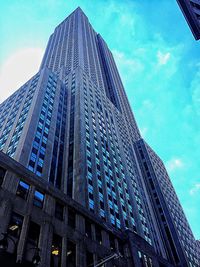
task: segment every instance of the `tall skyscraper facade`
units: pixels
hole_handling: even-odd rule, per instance
[[[107,266],[200,266],[198,247],[162,161],[141,137],[111,52],[102,37],[95,32],[82,10],[78,8],[57,27],[50,38],[38,73],[0,105],[0,137],[1,163],[0,176],[2,204],[0,210],[0,214],[2,222],[1,231],[10,233],[0,243],[10,238],[14,238],[15,246],[9,245],[8,252],[16,251],[16,260],[21,262],[30,261],[31,256],[31,241],[34,245],[35,254],[40,249],[40,266],[104,266],[96,263],[105,259]],[[116,260],[120,252],[122,257]]]

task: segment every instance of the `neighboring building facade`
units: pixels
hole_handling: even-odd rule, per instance
[[[199,40],[200,38],[200,0],[177,0],[177,1],[184,16],[194,36],[196,40]]]
[[[18,239],[17,259],[30,260],[28,240],[32,238],[41,250],[41,266],[74,266],[85,267],[112,253],[111,247],[115,244],[115,251],[123,253],[123,258],[105,266],[181,266],[200,266],[197,245],[169,178],[162,162],[149,146],[142,140],[111,52],[102,37],[94,31],[81,9],[77,8],[70,16],[57,26],[49,41],[39,72],[17,91],[0,105],[0,150],[7,155],[0,154],[2,174],[1,198],[2,202],[0,214],[2,222],[1,233],[12,227],[13,217],[21,223]],[[100,242],[100,246],[95,245],[87,251],[81,243],[87,242],[88,234],[85,229],[89,225],[86,221],[93,225],[93,237],[89,239]],[[73,209],[73,218],[70,222],[76,231],[74,239],[67,234],[69,222],[68,206]],[[55,255],[55,246],[62,252],[60,257],[50,257]],[[56,206],[60,217],[63,222],[57,223],[56,216]],[[67,253],[67,241],[72,249]],[[76,255],[73,259],[66,258],[71,254]],[[33,208],[36,199],[39,207]],[[79,212],[83,218],[78,221]],[[108,238],[112,233],[112,238],[108,243]],[[48,242],[44,245],[44,240],[48,237]],[[21,204],[25,209],[20,209]],[[6,159],[7,165],[3,164]],[[16,166],[16,171],[12,166]]]

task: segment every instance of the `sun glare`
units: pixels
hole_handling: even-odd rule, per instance
[[[0,69],[0,103],[4,100],[17,89],[22,85],[29,79],[38,71],[41,61],[43,53],[43,49],[39,48],[27,48],[17,51],[5,60]]]

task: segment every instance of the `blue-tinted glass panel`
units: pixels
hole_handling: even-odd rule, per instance
[[[41,208],[43,207],[44,198],[44,194],[36,190],[34,194],[34,197],[33,204],[38,207]]]
[[[30,185],[21,180],[19,181],[21,182],[19,182],[17,190],[16,195],[24,199],[27,199],[28,194],[30,187]]]

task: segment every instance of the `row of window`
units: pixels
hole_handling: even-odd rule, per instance
[[[28,106],[30,105],[33,92],[35,89],[39,77],[39,73],[32,78],[31,83],[31,85],[29,80],[25,85],[24,85],[10,97],[6,100],[7,105],[5,107],[2,115],[0,121],[0,128],[6,120],[6,117],[9,115],[6,126],[4,128],[0,141],[0,149],[3,150],[3,148],[7,140],[9,134],[15,122],[15,119],[17,115],[22,101],[29,85],[30,84],[29,90],[27,96],[26,95],[26,100],[22,111],[25,113],[29,112],[28,111]],[[9,146],[7,153],[11,156],[13,156],[17,145],[17,143],[19,139],[20,133],[15,131],[16,136],[13,135],[13,137]],[[24,122],[26,114],[21,114],[19,118],[18,124],[16,128],[18,131],[19,125],[20,124]],[[14,100],[15,101],[14,106],[13,104]],[[17,140],[13,140],[15,139],[15,136]],[[14,141],[16,141],[15,144],[14,143],[13,145]],[[13,106],[11,109],[12,104]],[[12,152],[10,151],[13,150]]]
[[[20,180],[18,186],[16,193],[16,195],[24,199],[25,201],[28,197],[30,189],[30,185],[25,182],[22,180]],[[38,206],[37,207],[42,209],[43,208],[44,198],[44,194],[41,192],[37,190],[36,189],[34,193],[33,204],[34,206]]]
[[[58,188],[62,187],[61,186],[61,182],[63,165],[63,156],[65,144],[65,129],[66,125],[67,107],[67,90],[64,89],[66,88],[61,87],[57,115],[56,129],[55,133],[53,151],[50,173],[49,181],[53,184]]]
[[[15,119],[17,115],[21,102],[23,98],[23,96],[25,92],[26,91],[22,90],[23,94],[20,93],[18,96],[12,109],[12,112],[11,109],[11,105],[9,105],[9,110],[7,112],[7,114],[5,114],[4,121],[6,121],[6,119],[5,117],[8,116],[7,122],[5,126],[1,135],[0,142],[0,148],[2,151],[7,140],[9,134],[12,128],[14,123],[15,123]],[[10,114],[9,116],[7,115]],[[8,106],[7,108],[8,110]]]
[[[39,241],[41,232],[41,228],[40,225],[31,220],[29,223],[28,230],[26,238],[26,246],[25,251],[27,252],[33,250],[32,254],[31,252],[25,254],[25,259],[29,261],[33,258],[31,257],[30,259],[30,255],[34,256],[34,252],[33,248],[37,248],[39,245]],[[19,240],[23,225],[23,223],[24,217],[19,214],[15,212],[12,212],[7,232],[16,243],[17,245],[18,240]],[[53,232],[50,254],[51,252],[51,266],[54,267],[61,267],[62,244],[62,237],[54,233]],[[76,262],[76,244],[70,240],[67,240],[67,263],[71,265],[68,266],[75,266]],[[12,250],[9,252],[14,253],[15,247],[10,246],[8,247]],[[12,242],[11,245],[13,245]]]
[[[74,150],[74,131],[75,113],[75,74],[74,72],[72,76],[71,90],[71,94],[70,113],[69,135],[69,139],[68,158],[68,170],[67,187],[67,192],[68,196],[72,197],[73,193],[73,172]]]
[[[148,147],[148,151],[152,162],[153,162],[155,173],[158,178],[161,188],[166,199],[170,210],[171,212],[177,228],[177,232],[179,233],[180,238],[183,242],[185,247],[186,247],[186,250],[190,251],[191,254],[195,255],[195,249],[194,251],[195,244],[193,236],[191,230],[188,225],[188,223],[183,212],[173,187],[165,169],[164,165],[157,155]],[[150,174],[149,175],[149,180],[151,183],[151,187],[153,190],[154,188],[153,182],[151,182]],[[154,193],[156,198],[156,202],[159,206],[159,201],[156,195],[156,193]],[[162,217],[162,221],[166,219]],[[141,149],[140,152],[141,154]],[[147,165],[146,168],[147,170]]]
[[[97,109],[100,109],[98,115],[99,128],[101,133],[101,144],[103,155],[103,164],[105,171],[105,177],[108,177],[107,185],[108,199],[109,199],[108,203],[110,211],[110,217],[111,223],[121,229],[121,224],[119,218],[118,207],[116,198],[115,185],[113,178],[113,170],[110,159],[110,155],[108,145],[108,139],[106,135],[106,129],[104,120],[104,116],[102,114],[102,106],[97,101]],[[88,175],[88,186],[89,208],[93,211],[94,209],[94,194],[92,178],[92,168],[90,147],[91,139],[90,135],[89,118],[87,99],[85,94],[84,100],[85,104],[85,113],[86,135],[86,147]],[[121,185],[120,175],[124,176],[123,170],[123,167],[117,142],[118,141],[116,138],[115,142],[120,161],[120,164],[117,164],[114,147],[112,139],[112,135],[110,131],[109,138],[112,144],[111,148],[113,156],[115,171],[117,179],[119,190],[121,187],[121,203],[124,203],[122,206],[124,208],[123,213],[126,225],[128,226],[127,216],[126,212],[125,203],[123,198],[125,195],[127,199],[130,203],[125,177],[124,177],[123,182],[125,188],[126,194],[123,193]],[[93,140],[95,149],[96,163],[96,174],[98,171],[100,175],[100,166],[98,144],[96,129],[96,120],[94,111],[94,107],[91,105],[92,123],[94,139]],[[101,217],[104,218],[105,216],[105,210],[103,195],[102,186],[102,182],[97,178],[98,188],[98,194],[100,210],[99,211]],[[133,216],[131,202],[129,206],[131,214],[131,223],[135,224]],[[108,119],[108,113],[106,119],[106,125],[109,131],[110,125]],[[86,91],[86,87],[84,87],[84,95]],[[119,166],[121,174],[119,175],[119,170]],[[115,131],[114,126],[112,131]],[[112,201],[116,202],[114,205]],[[114,137],[117,134],[113,134]],[[113,201],[112,200],[113,195]]]
[[[105,169],[105,179],[108,172],[108,179],[106,188],[108,193],[108,203],[110,214],[110,220],[113,225],[118,224],[118,211],[114,212],[115,206],[112,202],[116,200],[112,196],[115,192],[115,186],[110,189],[111,181],[109,178],[111,170],[111,179],[114,171],[116,177],[115,178],[117,184],[116,188],[119,190],[120,202],[122,206],[122,214],[124,218],[126,227],[128,227],[128,217],[135,231],[135,221],[133,215],[133,210],[129,195],[129,191],[127,185],[120,153],[119,144],[114,122],[111,113],[109,117],[105,107],[108,106],[103,97],[103,101],[101,101],[101,97],[98,91],[96,95],[96,105],[98,120],[95,116],[94,99],[91,85],[89,88],[90,97],[89,99],[86,85],[86,78],[83,85],[84,93],[85,115],[86,137],[86,149],[88,175],[88,189],[89,207],[93,212],[95,208],[94,198],[94,191],[92,177],[92,170],[95,166],[92,166],[91,158],[91,143],[94,141],[96,168],[96,173],[103,170],[100,169],[100,162],[97,135],[97,127],[96,122],[98,121],[98,127],[100,131],[101,139],[101,144],[103,156],[103,169]],[[137,194],[136,198],[136,202],[138,206],[139,213],[146,240],[151,244],[147,222],[143,209],[136,182],[134,177],[132,161],[129,151],[130,149],[126,143],[127,137],[123,123],[120,125],[122,119],[117,120],[119,129],[128,163],[128,167],[131,178],[133,180],[134,190]],[[97,196],[99,200],[99,213],[102,218],[104,218],[105,210],[104,198],[105,192],[101,191],[101,186],[98,185]],[[114,170],[110,157],[110,150],[111,152],[112,158],[114,165]],[[91,128],[93,128],[93,133],[94,139],[91,138]],[[91,119],[89,119],[89,109],[91,109]],[[105,113],[106,123],[105,122],[103,113]],[[90,100],[90,105],[88,105],[89,100]],[[97,182],[99,184],[98,179]]]
[[[25,251],[29,251],[32,247],[37,248],[39,245],[39,241],[41,233],[41,229],[40,225],[31,220],[30,220],[27,233],[26,240],[26,246]],[[20,237],[23,225],[23,220],[24,220],[23,216],[15,212],[12,212],[10,220],[7,231],[9,235],[17,243]],[[55,233],[53,233],[51,247],[51,267],[61,267],[62,245],[62,237]],[[67,240],[67,262],[69,266],[76,266],[77,260],[77,254],[76,256],[77,250],[76,243],[68,239]],[[85,238],[89,238],[92,239],[92,222],[86,219],[85,224]],[[102,245],[102,240],[101,229],[98,225],[95,225],[95,241]],[[94,264],[94,255],[90,252],[86,250],[86,263],[88,267],[90,264]],[[111,234],[109,235],[110,247],[111,251],[116,250],[115,241],[115,236]],[[120,242],[118,244],[118,250],[123,256],[123,248]],[[68,224],[74,223],[74,219],[68,219]],[[10,252],[14,253],[14,246]],[[27,253],[25,256],[27,260],[31,260],[31,258],[27,259]]]
[[[92,225],[96,226],[95,227],[95,240],[100,244],[102,244],[102,232],[101,234],[102,229],[100,226],[92,224],[94,223],[88,219],[85,219],[85,233],[86,237],[93,239],[92,229]],[[20,180],[17,188],[16,195],[21,198],[25,200],[28,198],[31,186],[29,184],[22,180]],[[33,205],[37,207],[42,209],[45,197],[45,194],[38,190],[35,190],[34,193],[33,201]],[[56,201],[55,204],[54,217],[61,221],[65,220],[64,219],[65,209],[65,206],[58,201]],[[66,217],[68,218],[67,223],[71,228],[76,229],[76,212],[72,208],[68,207],[67,212],[68,216]],[[110,239],[111,249],[115,249],[115,247],[114,236],[110,234]],[[22,226],[22,216],[17,216],[18,220],[17,218],[18,223],[17,224],[21,223]],[[17,233],[16,236],[18,235]]]
[[[10,157],[13,157],[17,147],[23,128],[26,119],[30,108],[35,91],[39,76],[37,76],[32,82],[27,95],[21,112],[19,118],[14,132],[8,148],[7,153]]]
[[[36,173],[36,175],[41,176],[42,174],[43,167],[44,163],[44,159],[47,145],[48,137],[53,109],[54,100],[56,88],[56,83],[52,78],[50,75],[47,85],[45,94],[39,119],[37,127],[37,129],[33,143],[28,167],[31,171]]]

